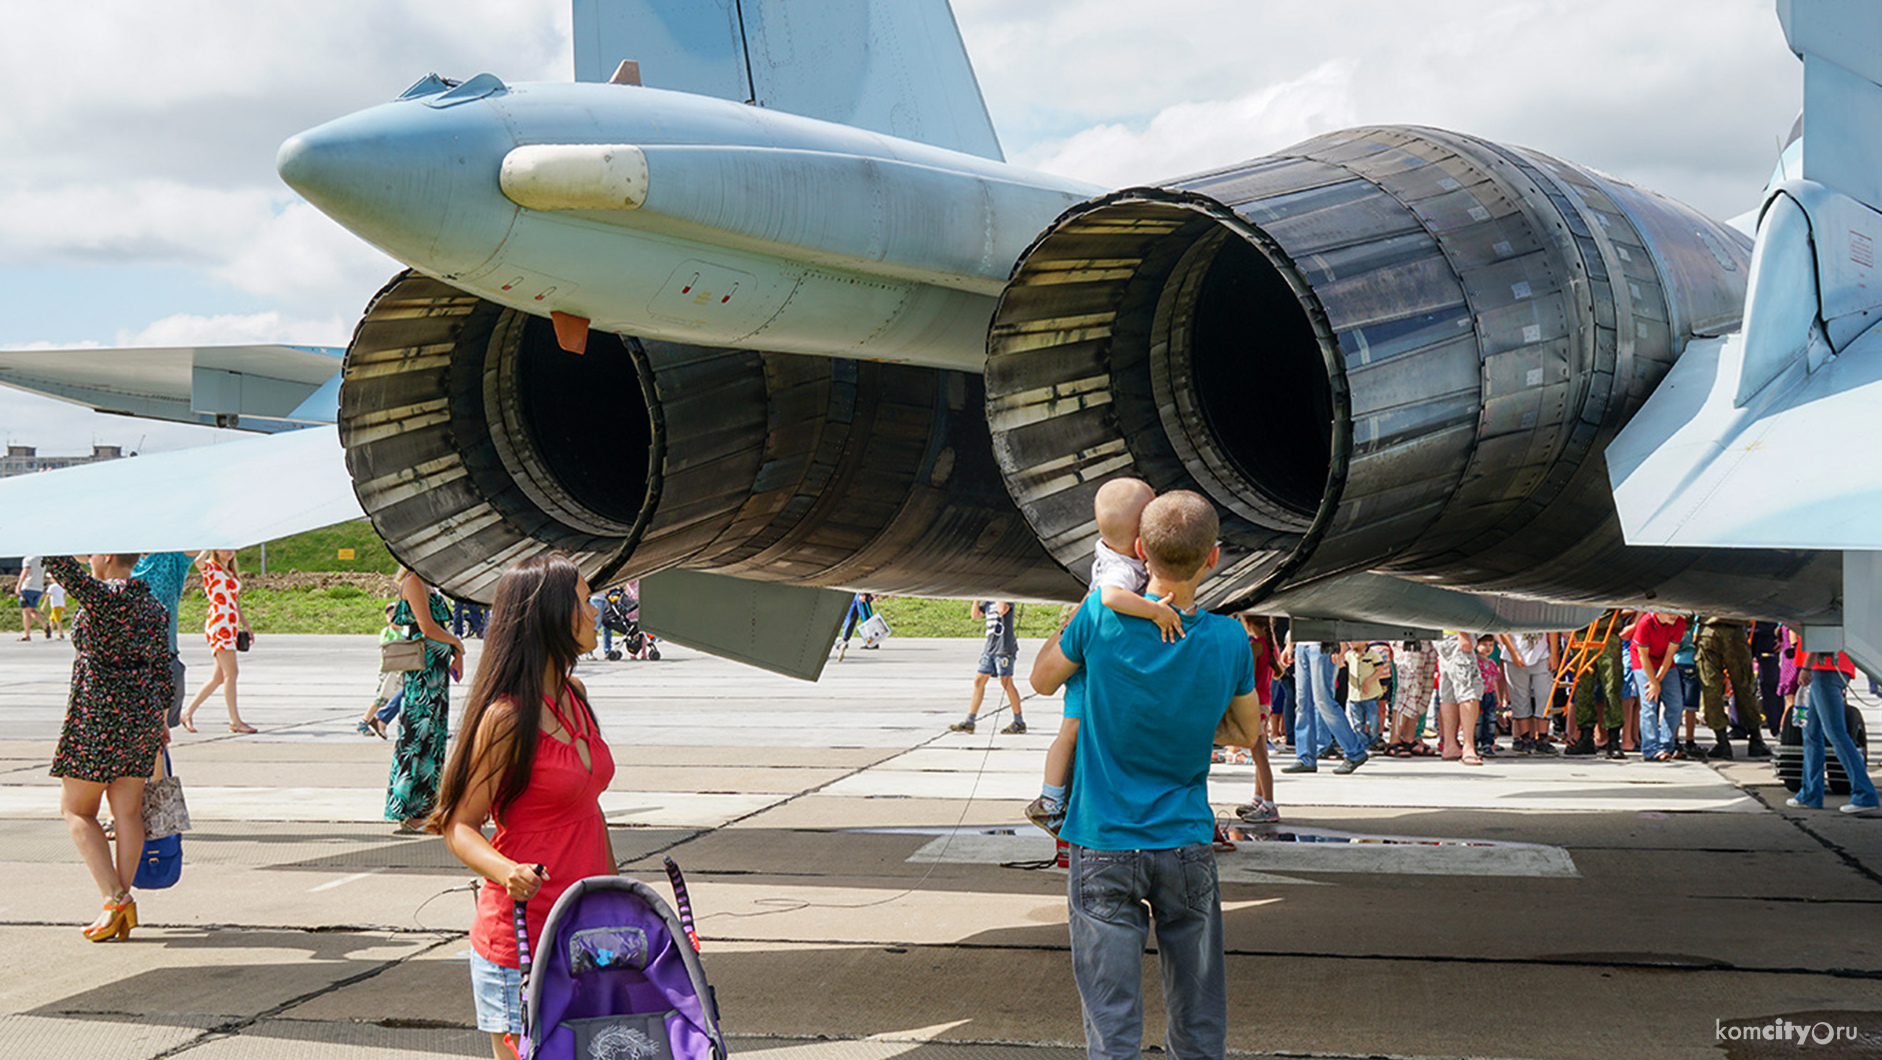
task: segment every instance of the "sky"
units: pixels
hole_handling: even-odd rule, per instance
[[[459,80],[487,70],[509,81],[571,79],[569,0],[326,0],[300,5],[231,0],[93,0],[78,4],[33,4],[13,14],[0,49],[0,265],[0,349],[266,342],[343,346],[367,300],[401,266],[325,219],[277,180],[275,150],[294,132],[390,99],[430,71]],[[1144,183],[1261,156],[1322,132],[1363,124],[1404,123],[1444,127],[1561,156],[1665,193],[1722,219],[1754,207],[1801,101],[1801,66],[1786,48],[1771,0],[1312,0],[1171,0],[1152,9],[1136,0],[953,0],[957,20],[1009,161],[1110,186]],[[109,417],[0,388],[0,436],[58,455],[109,443],[150,451],[209,443],[227,432]]]

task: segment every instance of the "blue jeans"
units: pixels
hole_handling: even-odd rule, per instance
[[[1676,666],[1669,669],[1662,679],[1659,699],[1655,700],[1648,695],[1649,673],[1643,668],[1635,667],[1634,685],[1639,695],[1639,751],[1643,758],[1663,752],[1670,754],[1679,744],[1685,706],[1685,693],[1680,669]]]
[[[1225,1051],[1227,1014],[1224,937],[1215,854],[1209,842],[1162,850],[1100,851],[1069,845],[1068,903],[1071,952],[1090,1060],[1139,1060],[1142,1041],[1142,984],[1144,947],[1153,917],[1167,1019],[1166,1049],[1175,1060],[1221,1060]]]
[[[1496,713],[1498,705],[1496,694],[1493,690],[1486,688],[1480,699],[1479,712],[1475,737],[1479,749],[1493,746],[1497,734],[1496,723]]]
[[[1378,699],[1360,699],[1350,703],[1348,708],[1353,729],[1359,735],[1369,744],[1372,739],[1378,736]]]
[[[400,690],[396,692],[386,703],[375,712],[376,718],[383,723],[389,723],[398,716],[402,705],[403,689],[401,685]]]
[[[1848,732],[1845,714],[1845,688],[1847,679],[1838,671],[1818,670],[1811,674],[1811,682],[1802,692],[1808,696],[1807,715],[1802,735],[1803,760],[1801,785],[1797,795],[1798,803],[1813,807],[1822,807],[1826,772],[1825,745],[1827,740],[1851,782],[1850,803],[1873,808],[1878,805],[1878,794],[1861,753]]]
[[[1313,765],[1320,751],[1330,743],[1336,742],[1347,760],[1359,761],[1367,758],[1366,741],[1354,732],[1341,705],[1334,696],[1335,667],[1333,658],[1322,651],[1317,641],[1295,645],[1296,673],[1296,690],[1298,694],[1296,752],[1301,763]]]
[[[1277,677],[1271,683],[1272,710],[1283,718],[1283,737],[1289,741],[1295,740],[1296,711],[1293,681]]]

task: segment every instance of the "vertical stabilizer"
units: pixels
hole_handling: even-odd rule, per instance
[[[583,81],[607,81],[624,58],[639,61],[645,85],[737,100],[1000,160],[1002,154],[948,0],[573,0],[576,78]]]
[[[1882,5],[1869,0],[1778,0],[1778,14],[1791,48],[1804,62],[1803,178],[1826,186],[1874,208],[1882,206]]]

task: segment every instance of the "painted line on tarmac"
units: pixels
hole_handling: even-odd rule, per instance
[[[381,866],[314,886],[308,889],[307,893],[315,893],[322,892],[363,880],[385,871],[386,867]]]

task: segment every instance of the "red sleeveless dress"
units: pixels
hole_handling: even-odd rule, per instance
[[[573,717],[567,717],[545,695],[545,706],[572,738],[567,744],[540,732],[529,785],[497,820],[492,845],[508,858],[526,865],[545,865],[550,879],[527,904],[527,925],[533,951],[545,921],[557,898],[573,883],[588,876],[613,874],[617,871],[609,853],[606,824],[597,798],[614,776],[614,763],[608,745],[599,737],[591,710],[570,688]],[[519,967],[513,924],[513,903],[504,885],[485,879],[478,898],[477,914],[470,933],[473,950],[496,965]],[[589,744],[592,769],[583,767],[574,742],[585,738]]]

